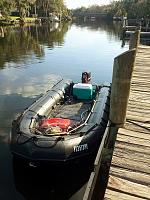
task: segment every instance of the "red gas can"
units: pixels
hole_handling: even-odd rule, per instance
[[[68,131],[67,130],[71,123],[71,120],[70,119],[56,118],[48,118],[50,119],[46,119],[42,120],[41,124],[40,125],[41,128],[45,128],[51,126],[55,127],[58,126],[64,131]]]

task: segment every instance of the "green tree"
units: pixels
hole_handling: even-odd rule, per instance
[[[27,17],[26,16],[29,11],[31,5],[34,4],[35,4],[36,0],[15,0],[15,6],[19,12],[21,18]]]
[[[15,0],[0,0],[0,10],[3,16],[7,18],[10,13],[11,9],[15,6]]]

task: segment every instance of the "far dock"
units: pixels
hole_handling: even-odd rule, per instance
[[[142,31],[140,33],[140,36],[143,40],[143,38],[150,39],[150,19],[138,19],[140,20],[134,19],[125,19],[127,18],[123,19],[122,35],[121,38],[123,39],[130,38],[130,37],[134,32],[134,31],[138,30]]]

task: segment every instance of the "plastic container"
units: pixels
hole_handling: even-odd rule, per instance
[[[73,89],[73,94],[74,98],[79,99],[87,100],[92,99],[93,95],[93,89],[92,84],[80,83],[76,84],[74,84]]]

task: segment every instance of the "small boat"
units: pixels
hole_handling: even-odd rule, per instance
[[[15,157],[25,159],[32,166],[37,166],[40,164],[48,162],[59,163],[65,163],[71,161],[75,161],[87,157],[96,153],[100,144],[108,122],[110,94],[110,84],[102,85],[96,85],[89,83],[90,79],[90,74],[86,72],[82,73],[82,79],[81,83],[74,83],[70,80],[66,80],[62,79],[49,90],[40,98],[36,101],[19,116],[12,124],[12,128],[10,136],[10,148],[12,153]]]

